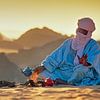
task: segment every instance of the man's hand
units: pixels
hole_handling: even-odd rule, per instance
[[[34,70],[35,71],[33,72],[38,74],[45,70],[45,67],[43,66],[39,66]]]

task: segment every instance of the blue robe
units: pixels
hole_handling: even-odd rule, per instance
[[[46,69],[47,70],[44,70],[41,74],[40,72],[40,76],[53,79],[54,81],[57,78],[59,78],[73,85],[83,86],[90,85],[95,85],[100,84],[100,47],[99,45],[95,40],[91,39],[86,45],[83,51],[83,55],[86,54],[87,54],[88,58],[87,57],[87,62],[91,64],[91,66],[87,67],[81,64],[77,65],[74,65],[74,59],[76,55],[76,52],[78,51],[73,50],[71,46],[72,40],[73,39],[68,39],[64,41],[60,46],[44,59],[42,63]]]

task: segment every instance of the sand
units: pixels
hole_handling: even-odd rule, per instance
[[[88,87],[90,86],[86,87],[82,87],[68,86],[64,86],[48,87],[32,87],[20,86],[19,84],[19,86],[12,88],[4,87],[0,89],[0,100],[100,100],[100,86]]]

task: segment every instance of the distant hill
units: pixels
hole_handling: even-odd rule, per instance
[[[5,36],[1,33],[0,34],[0,53],[4,52],[5,53],[16,52],[20,49],[24,49],[23,48],[20,44],[15,43],[10,39]]]
[[[56,40],[61,38],[68,37],[67,35],[65,36],[61,35],[61,34],[54,31],[46,27],[41,28],[43,29],[38,28],[34,28],[27,31],[17,39],[12,41],[11,41],[1,34],[0,35],[0,52],[9,53],[13,52],[17,52],[18,50],[27,49],[25,50],[29,49],[42,46],[48,43]]]
[[[22,45],[24,48],[29,49],[27,48],[38,47],[43,46],[45,44],[58,39],[64,37],[64,36],[59,33],[56,32],[46,27],[41,28],[43,29],[37,28],[31,29],[24,33],[21,37],[14,41],[16,43]]]
[[[34,66],[40,64],[41,61],[49,54],[59,46],[66,38],[61,38],[55,41],[53,41],[41,47],[35,48],[33,48],[29,50],[22,50],[18,53],[14,53],[10,54],[7,55],[10,60],[20,66],[24,66],[29,65]]]
[[[97,42],[100,44],[100,41]]]
[[[2,34],[0,32],[0,41],[3,41],[4,39]]]
[[[0,41],[0,48],[11,49],[15,49],[20,50],[18,49],[23,49],[23,46],[12,41]]]
[[[14,81],[17,82],[24,82],[26,79],[22,74],[20,71],[20,70],[17,65],[13,63],[10,61],[9,60],[4,53],[0,53],[0,80]]]
[[[0,53],[9,53],[18,52],[19,49],[23,49],[23,46],[19,44],[15,43],[12,41],[0,41]]]
[[[0,41],[11,41],[8,37],[4,36],[1,32],[0,34]]]

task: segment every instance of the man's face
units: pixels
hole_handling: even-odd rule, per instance
[[[81,28],[77,28],[77,32],[82,33],[80,34],[87,35],[88,34],[88,30],[83,29]]]

